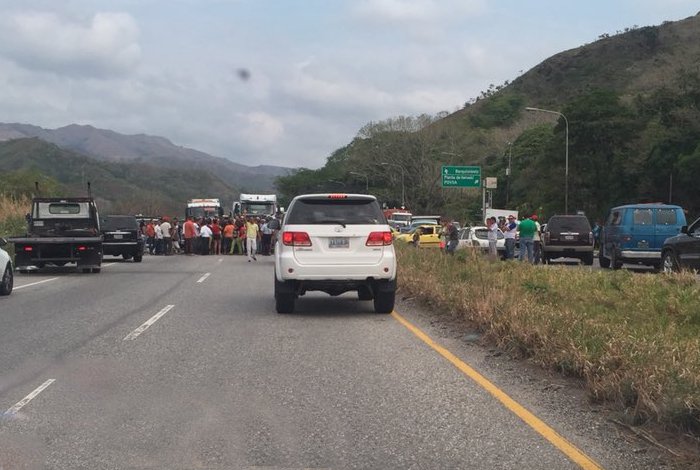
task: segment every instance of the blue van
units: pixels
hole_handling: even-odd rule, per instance
[[[642,264],[659,268],[661,261],[661,250],[665,240],[680,233],[683,226],[687,225],[684,211],[680,206],[656,203],[651,204],[631,204],[612,208],[607,217],[600,236],[599,262],[601,267],[606,268],[620,269],[623,263]]]

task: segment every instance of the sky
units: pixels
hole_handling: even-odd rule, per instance
[[[245,164],[319,168],[333,151],[349,143],[365,124],[393,117],[454,112],[491,85],[510,81],[556,53],[595,41],[602,33],[612,34],[627,27],[655,25],[696,15],[700,7],[694,0],[593,0],[572,2],[533,0],[4,0],[0,0],[0,122],[20,122],[52,129],[75,123],[131,134],[146,134],[166,137],[174,143]]]

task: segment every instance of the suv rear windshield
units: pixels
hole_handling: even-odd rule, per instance
[[[586,233],[591,231],[591,228],[587,218],[583,216],[578,217],[566,216],[557,217],[555,216],[548,221],[547,228],[548,231],[557,233],[562,232],[567,232]]]
[[[387,224],[386,220],[376,200],[372,199],[298,199],[290,210],[285,221],[286,224],[333,224],[370,225]]]
[[[107,216],[101,219],[101,229],[105,231],[129,230],[131,231],[140,229],[135,217],[131,216]]]

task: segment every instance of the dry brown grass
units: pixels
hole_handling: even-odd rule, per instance
[[[446,257],[434,251],[398,247],[400,287],[404,291],[429,301],[445,313],[465,316],[501,346],[529,357],[537,363],[584,379],[590,396],[594,399],[611,403],[623,410],[636,422],[656,422],[671,428],[700,434],[700,287],[694,274],[662,275],[638,275],[623,271],[596,271],[563,267],[544,267],[515,262],[490,262],[480,255],[463,251],[455,257]]]
[[[16,235],[22,232],[25,228],[25,214],[31,210],[31,199],[25,196],[16,197],[0,194],[0,236],[5,237],[12,235]]]

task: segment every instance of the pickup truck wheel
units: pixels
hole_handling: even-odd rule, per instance
[[[0,284],[0,295],[4,296],[8,295],[12,292],[13,286],[13,271],[11,265],[8,263],[4,271]]]
[[[388,314],[392,312],[394,308],[395,300],[395,291],[380,291],[375,294],[374,301],[374,308],[376,313]]]
[[[123,254],[122,256],[124,260],[128,260],[132,258],[132,256],[128,254]]]
[[[133,257],[133,261],[136,262],[142,262],[142,255],[136,255]]]
[[[360,286],[358,289],[358,299],[361,301],[368,301],[373,299],[373,296],[371,290],[366,286]]]
[[[91,268],[81,268],[81,272],[84,273],[89,273],[91,272]]]
[[[101,268],[92,268],[92,273],[99,273],[101,272]]]

